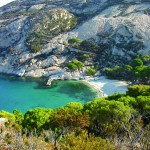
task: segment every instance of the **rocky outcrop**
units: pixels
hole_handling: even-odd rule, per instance
[[[32,77],[50,76],[50,80],[55,78],[62,79],[77,79],[84,75],[86,68],[95,65],[100,65],[102,69],[108,66],[114,65],[117,63],[123,63],[123,60],[128,61],[137,55],[150,54],[150,4],[149,0],[120,0],[122,1],[114,0],[78,0],[74,1],[62,0],[38,0],[34,1],[19,0],[0,8],[0,72],[15,74],[19,76],[34,76]],[[85,65],[82,72],[72,72],[66,68],[66,63],[73,59],[80,59]],[[87,41],[93,45],[86,47],[86,44],[83,46],[74,48],[68,44],[68,40],[74,37],[79,38],[86,42]],[[90,55],[90,57],[84,59],[84,54]]]
[[[46,12],[44,11],[40,11],[42,12],[37,15],[36,15],[30,19],[30,21],[31,27],[27,37],[27,44],[30,50],[34,51],[38,51],[42,49],[45,44],[49,43],[50,39],[51,39],[55,36],[61,33],[69,30],[73,28],[76,24],[76,19],[74,15],[70,14],[67,10],[59,8],[55,9],[47,10]]]
[[[0,131],[4,129],[5,127],[5,123],[9,122],[8,121],[8,119],[4,118],[0,118]]]

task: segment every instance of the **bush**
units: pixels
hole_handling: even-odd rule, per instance
[[[15,123],[15,118],[14,114],[9,113],[3,110],[1,110],[0,113],[0,118],[3,117],[1,118],[6,118],[11,122]]]
[[[131,65],[133,67],[142,66],[143,65],[143,61],[139,58],[134,58],[136,59],[132,60]]]
[[[85,111],[89,113],[91,121],[91,126],[92,130],[93,130],[99,134],[100,134],[105,137],[105,136],[112,136],[112,135],[117,133],[122,130],[122,123],[126,124],[130,119],[131,111],[130,107],[125,105],[121,102],[117,101],[114,100],[110,101],[103,99],[96,99],[96,100],[89,102],[86,104],[84,106]],[[96,122],[96,127],[95,125]],[[110,135],[109,134],[110,132]]]
[[[84,41],[80,43],[80,49],[84,50],[85,51],[93,52],[99,54],[100,54],[106,49],[104,45],[105,44],[101,45],[96,43],[90,40],[84,40]]]
[[[79,70],[83,68],[84,64],[81,62],[75,59],[73,61],[66,64],[67,67],[71,70],[77,70],[78,69]]]
[[[115,150],[118,149],[114,146],[107,140],[97,137],[94,136],[94,135],[86,133],[87,132],[83,132],[79,135],[77,136],[74,132],[70,134],[67,134],[66,138],[61,140],[59,143],[60,149],[63,150]]]
[[[150,63],[150,55],[143,55],[142,58],[143,62],[146,63]]]
[[[13,113],[15,117],[15,122],[20,125],[22,125],[22,124],[24,117],[24,116],[21,111],[17,110],[14,110]]]
[[[68,42],[69,43],[71,44],[76,43],[81,43],[83,41],[81,39],[77,38],[71,38],[73,39],[69,39]]]
[[[81,130],[81,129],[89,126],[89,115],[87,113],[83,113],[82,111],[83,107],[81,103],[77,103],[77,102],[75,103],[70,103],[63,107],[61,107],[55,110],[51,116],[50,119],[50,125],[53,130],[57,128],[58,129],[62,130],[64,128],[69,128],[69,130]]]
[[[70,62],[65,65],[71,70],[76,70],[78,68],[74,63]]]
[[[38,129],[36,130],[41,131],[43,129],[48,128],[44,126],[46,125],[44,124],[48,125],[45,123],[49,122],[49,118],[52,112],[52,110],[47,108],[35,108],[35,109],[27,111],[24,116],[23,126],[31,131],[34,129]]]
[[[134,97],[141,96],[150,96],[150,86],[144,85],[135,85],[133,86],[129,86],[128,88],[127,95]]]
[[[107,68],[105,69],[106,75],[110,78],[115,79],[128,80],[133,81],[137,81],[137,80],[141,82],[142,83],[146,83],[146,85],[149,81],[150,77],[150,66],[146,65],[145,66],[142,60],[145,58],[146,62],[147,60],[148,62],[149,58],[150,57],[146,56],[145,57],[141,59],[139,58],[135,58],[135,59],[131,61],[130,65],[128,64],[125,65],[121,67],[122,66],[116,66],[113,68]]]
[[[149,116],[150,114],[150,96],[139,96],[135,99],[137,100],[138,109],[142,112],[146,111],[149,112]]]
[[[86,71],[86,75],[92,76],[96,73],[96,69],[90,68]]]
[[[41,50],[42,48],[42,46],[37,43],[32,43],[29,47],[32,52],[36,52]]]
[[[109,78],[113,78],[115,75],[114,70],[111,68],[106,68],[105,70],[106,74]]]

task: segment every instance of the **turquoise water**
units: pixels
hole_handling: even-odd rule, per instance
[[[47,79],[38,79],[20,78],[9,76],[0,75],[0,110],[4,110],[9,112],[13,112],[14,108],[15,109],[21,110],[24,114],[27,110],[37,107],[57,108],[58,107],[63,106],[70,102],[80,102],[84,104],[85,103],[90,100],[93,100],[96,96],[96,92],[88,86],[81,82],[77,81],[57,81],[53,83],[52,87],[45,86],[46,80]]]

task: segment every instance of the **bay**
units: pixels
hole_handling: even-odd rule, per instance
[[[46,86],[46,79],[24,78],[16,77],[12,76],[0,75],[0,110],[4,110],[9,112],[13,112],[14,109],[18,109],[24,113],[28,110],[31,109],[38,107],[53,108],[57,108],[65,105],[70,102],[80,102],[83,104],[89,101],[89,100],[93,100],[97,95],[96,91],[95,91],[90,87],[82,82],[78,81],[71,80],[63,81],[57,81],[53,82],[52,87]]]

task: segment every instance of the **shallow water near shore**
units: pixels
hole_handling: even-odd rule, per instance
[[[46,79],[21,78],[12,76],[0,75],[0,110],[4,110],[9,112],[13,112],[14,108],[15,109],[21,110],[24,114],[27,110],[32,109],[38,107],[55,108],[63,106],[70,102],[80,102],[83,104],[89,101],[89,100],[93,100],[97,95],[96,91],[82,82],[70,80],[70,81],[54,81],[51,87],[45,86],[46,84]]]

